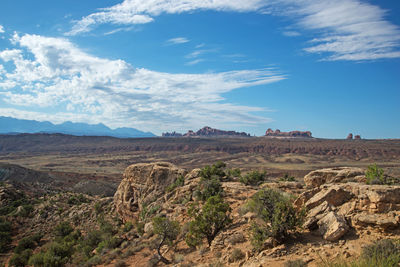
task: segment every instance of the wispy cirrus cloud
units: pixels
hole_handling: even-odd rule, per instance
[[[127,126],[137,127],[158,133],[168,130],[195,128],[210,124],[227,128],[240,122],[242,126],[254,126],[271,120],[253,113],[267,110],[259,107],[243,106],[225,102],[223,94],[236,89],[272,83],[285,79],[284,75],[274,69],[246,70],[199,74],[174,74],[154,71],[143,68],[136,68],[122,60],[111,60],[90,55],[66,39],[26,34],[24,35],[14,35],[12,42],[15,47],[0,52],[0,60],[14,65],[13,69],[0,68],[0,102],[7,103],[7,107],[0,108],[0,114],[21,118],[34,118],[59,122],[67,120],[95,123],[102,122],[112,127]],[[48,111],[57,108],[57,113]]]
[[[301,35],[299,32],[295,31],[284,31],[281,33],[285,36],[292,37],[296,37]]]
[[[119,4],[110,7],[104,8],[77,21],[68,35],[74,35],[90,31],[94,27],[100,24],[108,23],[118,25],[142,24],[153,22],[155,18],[161,14],[177,14],[196,11],[209,10],[239,12],[255,12],[270,15],[282,16],[290,18],[297,30],[283,32],[284,35],[294,36],[301,31],[309,31],[316,35],[304,50],[310,53],[322,53],[325,60],[369,60],[400,57],[400,31],[398,26],[391,23],[385,18],[387,12],[378,6],[359,0],[339,0],[335,1],[325,0],[251,0],[247,1],[237,0],[228,1],[222,0],[209,1],[197,0],[173,0],[169,1],[159,0],[148,1],[132,0],[125,0]]]
[[[203,59],[196,59],[194,60],[188,61],[188,62],[184,64],[190,66],[194,65],[198,65],[197,64],[202,62],[206,60]]]
[[[166,41],[166,44],[170,45],[181,44],[190,42],[190,40],[184,37],[175,37],[177,38],[172,38]]]

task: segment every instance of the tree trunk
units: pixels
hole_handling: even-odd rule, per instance
[[[160,250],[162,246],[165,241],[166,237],[164,236],[157,249],[157,250],[160,260],[161,261],[166,264],[169,264],[170,262],[169,260],[162,256]]]

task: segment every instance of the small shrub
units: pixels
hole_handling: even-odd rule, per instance
[[[173,262],[176,263],[180,263],[184,261],[184,255],[180,254],[174,254],[173,258]]]
[[[0,217],[0,253],[6,252],[12,240],[11,236],[12,236],[11,232],[12,230],[11,223],[5,220]]]
[[[263,222],[263,224],[253,224],[251,228],[251,233],[253,246],[258,250],[262,241],[266,240],[269,236],[279,243],[283,241],[288,236],[291,231],[294,231],[302,224],[304,216],[304,212],[296,212],[289,197],[278,191],[271,189],[262,189],[252,196],[250,200],[247,204],[248,209],[256,214]]]
[[[155,255],[154,255],[148,260],[147,265],[149,267],[156,267],[160,261],[160,259]]]
[[[96,202],[94,206],[95,212],[97,215],[98,215],[102,213],[103,213],[103,206],[101,202],[97,202],[97,204]]]
[[[198,198],[204,201],[211,197],[215,196],[219,196],[222,194],[223,190],[222,185],[218,177],[214,176],[210,177],[212,178],[206,179],[202,178],[199,185],[200,187],[199,194]]]
[[[293,182],[295,181],[295,177],[294,176],[290,176],[290,175],[286,173],[284,176],[279,179],[280,181],[287,182]]]
[[[129,221],[125,223],[123,230],[124,232],[128,232],[131,231],[134,226],[132,222]]]
[[[143,204],[142,208],[139,213],[139,220],[143,222],[145,222],[159,211],[162,208],[158,205],[155,205],[151,207],[149,207],[149,205],[145,203],[146,204]]]
[[[385,184],[384,170],[381,168],[380,168],[375,164],[371,165],[369,165],[365,173],[366,179],[366,183],[369,184]]]
[[[166,188],[167,193],[168,192],[171,192],[177,188],[178,187],[180,187],[184,185],[184,176],[180,175],[179,175],[177,179],[170,185]]]
[[[18,243],[18,244],[14,250],[15,253],[18,254],[22,253],[24,250],[28,249],[32,249],[36,248],[41,238],[41,235],[37,234],[32,236],[22,238]]]
[[[400,262],[400,245],[398,241],[396,242],[390,239],[386,239],[380,240],[374,243],[363,248],[361,255],[362,258],[367,259],[374,262],[380,262],[384,261],[391,262],[393,266],[397,266]]]
[[[233,234],[227,238],[227,242],[232,245],[239,244],[237,243],[242,243],[246,241],[245,236],[244,237],[243,233],[239,232],[234,234]]]
[[[167,264],[170,262],[164,257],[163,256],[160,251],[161,247],[166,244],[170,246],[171,246],[173,242],[177,237],[180,231],[180,227],[178,222],[174,221],[170,221],[170,220],[164,217],[157,217],[153,218],[153,223],[154,233],[158,235],[161,240],[157,248],[157,252],[160,257],[161,261]]]
[[[236,248],[234,250],[233,249],[229,258],[230,262],[236,262],[242,260],[245,256],[245,255],[240,249]]]
[[[100,256],[99,255],[95,255],[89,259],[86,263],[86,266],[93,266],[100,265],[102,262],[102,260]]]
[[[226,174],[224,170],[224,169],[226,166],[226,164],[225,163],[221,161],[218,161],[211,166],[208,165],[201,169],[199,174],[201,175],[199,176],[205,179],[209,179],[214,176],[217,176],[218,178],[222,178],[227,175]]]
[[[124,261],[120,260],[118,260],[115,264],[114,266],[117,267],[127,267],[128,266]]]
[[[59,223],[55,228],[55,232],[56,236],[65,237],[71,233],[72,233],[74,229],[73,228],[70,224],[69,222],[64,222],[66,221]]]
[[[209,246],[211,246],[211,242],[219,232],[227,227],[233,221],[230,217],[230,213],[231,209],[228,203],[225,203],[220,196],[213,196],[208,199],[200,211],[196,206],[192,206],[189,210],[189,214],[194,220],[189,223],[189,230],[186,236],[186,242],[189,246],[194,247],[199,246],[203,238],[206,238]]]
[[[25,250],[24,250],[19,253],[15,253],[11,258],[9,262],[9,266],[22,267],[26,266],[27,265],[32,254],[32,250],[31,249],[27,249]]]
[[[253,171],[249,173],[239,179],[239,181],[246,185],[258,185],[264,181],[266,176],[266,173],[264,172]]]
[[[144,234],[144,229],[145,223],[138,221],[136,221],[135,224],[135,228],[138,234],[141,236]]]
[[[22,205],[22,208],[18,214],[19,216],[23,217],[27,217],[32,213],[34,209],[33,205],[29,204],[24,204],[26,205]]]
[[[235,169],[229,169],[228,172],[228,176],[232,178],[240,178],[241,176],[241,170],[237,168]]]
[[[286,262],[285,261],[284,267],[306,267],[307,265],[307,263],[300,259],[296,259],[298,260],[290,260]]]
[[[32,265],[36,267],[42,266],[51,267],[61,267],[68,263],[73,253],[73,249],[72,244],[66,243],[52,242],[46,251],[42,251],[37,254],[33,255],[29,260],[29,265]]]

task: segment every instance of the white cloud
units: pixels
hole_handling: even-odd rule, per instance
[[[285,36],[292,37],[296,37],[301,35],[299,32],[295,31],[285,31],[281,33]]]
[[[267,15],[275,15],[289,17],[295,21],[295,25],[301,30],[311,31],[317,36],[305,50],[311,53],[327,53],[331,55],[326,58],[332,60],[364,60],[400,57],[400,32],[399,27],[385,20],[386,11],[377,6],[358,0],[339,0],[335,1],[327,0],[246,0],[233,0],[229,1],[223,0],[206,1],[202,0],[154,0],[150,1],[134,0],[124,0],[122,3],[106,8],[82,18],[81,20],[75,23],[68,35],[74,35],[90,31],[94,27],[100,24],[109,23],[119,25],[142,24],[154,21],[154,17],[164,14],[177,14],[199,10],[208,10],[242,12],[256,12]],[[289,31],[282,33],[294,37],[299,31]]]
[[[166,41],[167,44],[181,44],[189,42],[190,40],[184,37],[175,37],[177,38],[172,38]]]
[[[228,1],[224,0],[209,1],[199,0],[171,0],[173,1],[157,0],[146,1],[138,0],[126,0],[121,3],[107,8],[103,8],[98,12],[89,15],[76,22],[71,31],[66,34],[69,35],[74,35],[90,31],[97,24],[111,23],[119,25],[126,24],[144,24],[154,21],[153,17],[163,13],[172,14],[176,14],[198,10],[200,10],[239,11],[237,12],[254,11],[262,7],[262,0],[249,0],[245,1],[241,0],[232,0]]]
[[[206,60],[202,59],[196,59],[191,61],[190,61],[185,64],[186,65],[190,65],[188,66],[195,65],[204,61]]]
[[[4,28],[1,24],[0,27],[0,33],[4,33],[5,31],[4,32]]]
[[[268,118],[253,115],[252,112],[266,111],[261,108],[236,105],[224,102],[222,94],[236,89],[276,82],[286,78],[274,69],[248,70],[201,74],[173,74],[154,71],[142,68],[136,68],[122,60],[111,60],[97,57],[84,52],[67,39],[46,37],[26,34],[22,36],[15,35],[13,39],[16,48],[0,52],[0,59],[13,63],[16,67],[10,71],[3,69],[0,99],[12,107],[0,110],[0,114],[22,117],[26,115],[56,122],[67,120],[95,123],[102,122],[112,127],[130,126],[159,133],[164,130],[199,127],[210,124],[228,128],[239,121],[242,126],[256,125],[269,121]],[[26,113],[31,108],[35,108],[36,113]],[[48,108],[59,112],[47,113]],[[10,91],[10,85],[17,88]]]

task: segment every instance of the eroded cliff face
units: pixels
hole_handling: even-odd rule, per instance
[[[186,171],[177,167],[171,163],[159,162],[154,163],[145,163],[135,164],[128,167],[123,174],[123,178],[114,196],[115,209],[124,221],[131,221],[136,219],[139,211],[144,205],[153,206],[165,193],[166,187],[173,183],[180,175],[185,175]]]

